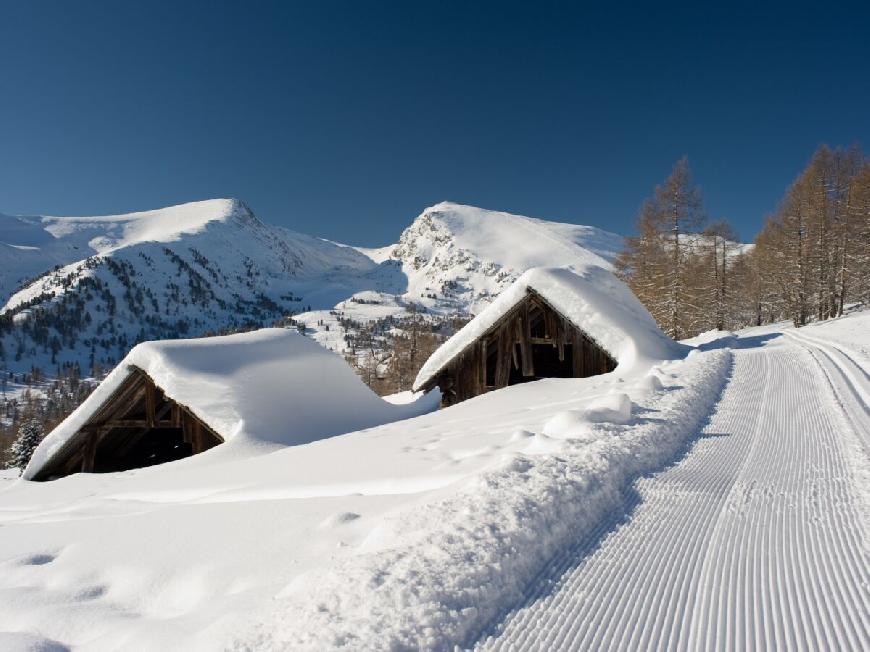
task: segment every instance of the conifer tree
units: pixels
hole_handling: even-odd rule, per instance
[[[31,418],[23,422],[19,428],[17,436],[11,447],[8,468],[19,468],[22,472],[29,462],[36,448],[39,444],[44,436],[43,425],[36,419]]]

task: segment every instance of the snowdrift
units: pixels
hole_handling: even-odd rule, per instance
[[[673,359],[685,355],[688,349],[672,340],[662,333],[649,313],[627,286],[609,271],[595,264],[589,264],[573,270],[561,268],[537,268],[529,270],[521,276],[476,317],[439,348],[422,367],[414,383],[414,391],[418,390],[441,371],[448,363],[490,329],[505,314],[521,301],[529,290],[536,292],[573,324],[585,332],[617,360],[618,368],[624,370],[642,361]]]
[[[236,453],[245,448],[273,449],[276,445],[283,446],[303,444],[327,437],[409,417],[434,408],[432,401],[397,405],[382,400],[362,383],[342,359],[298,333],[283,329],[263,329],[256,332],[198,339],[148,342],[136,346],[82,405],[48,435],[38,448],[22,477],[30,480],[61,450],[136,368],[148,374],[169,398],[185,406],[222,437]]]

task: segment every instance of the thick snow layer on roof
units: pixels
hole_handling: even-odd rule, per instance
[[[523,299],[529,290],[534,290],[554,308],[593,339],[617,360],[618,366],[624,368],[634,365],[639,359],[645,361],[672,359],[684,352],[684,347],[665,336],[658,327],[650,314],[625,284],[609,271],[595,265],[587,265],[577,272],[562,268],[537,268],[527,271],[475,318],[439,348],[422,367],[414,383],[414,391],[423,387],[455,357],[496,324],[500,318]]]
[[[296,332],[284,329],[265,329],[248,333],[198,339],[148,342],[136,346],[82,405],[48,435],[38,448],[24,474],[24,478],[32,478],[88,420],[137,367],[148,374],[169,398],[187,407],[229,443],[235,453],[246,447],[271,449],[278,445],[296,445],[413,416],[433,409],[429,402],[396,405],[383,400],[366,387],[341,358]]]

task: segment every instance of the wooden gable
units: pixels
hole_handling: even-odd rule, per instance
[[[33,480],[53,479],[79,472],[113,472],[154,465],[183,458],[209,449],[223,442],[223,438],[192,413],[189,409],[167,397],[164,393],[145,372],[136,367],[122,384],[65,444]]]
[[[498,320],[493,326],[456,356],[421,389],[428,390],[437,385],[442,391],[442,406],[451,405],[486,392],[519,383],[550,377],[584,377],[606,373],[616,368],[616,361],[587,334],[552,307],[541,295],[529,289],[524,298]]]

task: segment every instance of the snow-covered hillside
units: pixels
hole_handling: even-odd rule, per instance
[[[0,352],[8,368],[28,371],[33,364],[49,372],[63,362],[78,362],[87,374],[93,363],[113,365],[138,341],[197,335],[249,325],[269,325],[292,312],[316,340],[339,352],[346,348],[346,325],[336,319],[350,308],[358,322],[405,316],[411,306],[434,317],[477,311],[530,266],[568,266],[582,262],[606,263],[622,243],[618,236],[590,227],[555,223],[449,203],[439,204],[423,212],[402,235],[397,244],[374,250],[346,246],[261,223],[241,201],[220,199],[125,215],[96,217],[0,217],[0,296],[6,301],[0,313]]]
[[[243,203],[235,200],[211,200],[129,215],[85,218],[6,218],[0,235],[6,242],[6,257],[0,260],[0,277],[8,288],[23,271],[36,271],[38,258],[45,265],[55,261],[61,265],[9,296],[2,310],[2,350],[9,367],[27,369],[33,364],[50,370],[62,362],[79,362],[85,370],[91,362],[110,364],[121,358],[137,341],[177,337],[240,327],[246,324],[264,325],[310,306],[327,306],[363,288],[393,289],[389,273],[385,277],[378,265],[354,249],[261,223]]]
[[[798,330],[784,324],[699,339],[685,360],[644,361],[606,375],[582,379],[551,379],[509,387],[432,414],[243,459],[215,460],[220,447],[181,462],[116,474],[79,475],[40,484],[6,478],[0,487],[0,649],[50,649],[51,643],[80,650],[158,650],[499,649],[867,649],[870,644],[870,582],[866,554],[870,525],[870,462],[867,445],[870,311]]]
[[[162,209],[115,216],[83,217],[16,217],[0,215],[0,293],[7,311],[42,291],[58,290],[57,285],[47,281],[11,296],[15,287],[57,266],[64,266],[94,256],[117,256],[122,250],[138,247],[146,243],[175,243],[189,236],[209,236],[219,241],[221,235],[230,236],[250,232],[268,249],[274,251],[280,262],[268,261],[268,271],[277,271],[316,274],[323,268],[347,265],[358,267],[362,264],[358,257],[317,240],[266,226],[258,221],[244,204],[235,200],[207,200]],[[187,239],[192,247],[198,245],[208,253],[207,245],[213,244],[209,238],[195,237]],[[258,246],[246,252],[245,242],[240,242],[240,254],[260,253]]]

